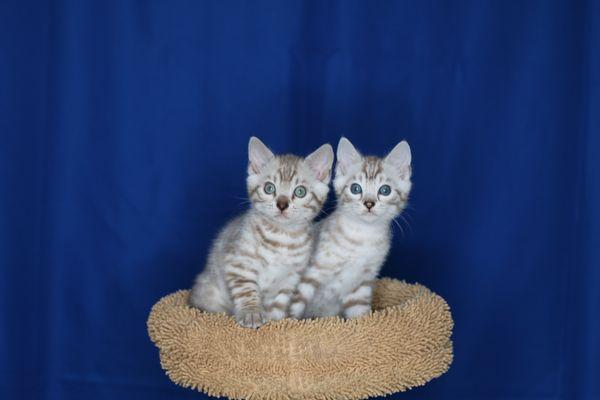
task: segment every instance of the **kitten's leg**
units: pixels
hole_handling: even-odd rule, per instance
[[[362,282],[351,292],[342,298],[342,311],[345,318],[353,318],[368,314],[371,310],[371,304],[373,289],[373,280],[367,280]]]
[[[310,266],[305,272],[301,279],[292,299],[289,310],[290,317],[298,319],[303,317],[307,305],[314,297],[316,292],[320,285],[320,283],[323,279],[322,275],[322,271],[312,266]]]
[[[270,320],[280,320],[287,317],[287,312],[293,291],[293,287],[287,287],[279,290],[279,291],[273,300],[273,302],[266,307],[268,316]]]
[[[257,280],[258,270],[249,265],[238,262],[233,262],[225,266],[225,280],[233,301],[235,318],[240,325],[250,328],[258,328],[266,322],[266,315],[261,301],[259,288]]]
[[[200,279],[194,286],[191,291],[189,300],[190,304],[204,311],[217,313],[222,312],[229,312],[230,307],[226,306],[226,301],[223,297],[221,292],[217,286],[211,282],[204,282]]]
[[[190,304],[204,311],[217,313],[220,312],[231,313],[232,306],[227,291],[223,290],[220,279],[214,272],[215,267],[214,258],[214,251],[211,250],[205,269],[198,275],[191,290],[189,300]]]

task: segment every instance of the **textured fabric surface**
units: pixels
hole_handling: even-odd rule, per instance
[[[450,338],[453,322],[447,303],[439,296],[420,285],[412,285],[392,279],[378,280],[375,290],[372,314],[357,319],[325,318],[299,321],[288,319],[271,323],[257,330],[240,327],[231,316],[202,312],[188,305],[189,291],[179,291],[163,298],[154,306],[148,320],[148,331],[152,340],[160,350],[160,361],[170,379],[181,386],[195,388],[211,395],[242,399],[359,399],[402,391],[421,385],[446,372],[452,360],[452,343]]]
[[[365,154],[383,155],[404,138],[411,144],[414,188],[401,230],[394,224],[394,243],[381,275],[424,284],[449,302],[454,320],[454,361],[449,372],[421,387],[393,396],[398,399],[487,400],[600,399],[600,74],[600,1],[592,0],[376,0],[272,0],[0,0],[0,400],[207,399],[206,395],[176,386],[163,373],[145,327],[151,306],[165,294],[189,287],[204,263],[208,246],[224,223],[245,209],[246,146],[250,135],[257,135],[276,152],[308,154],[326,141],[334,145],[343,134]]]

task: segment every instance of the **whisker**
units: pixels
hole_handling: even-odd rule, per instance
[[[401,213],[398,217],[405,223],[410,233],[413,234],[412,228],[410,224],[404,217]]]
[[[405,234],[403,229],[399,222],[395,219],[397,218],[393,218],[392,221],[400,228],[403,239],[405,236]]]
[[[407,217],[412,221],[413,216],[409,214],[407,210],[403,210],[403,212],[399,215],[405,216],[403,217]]]
[[[407,203],[404,206],[404,210],[407,210],[416,211],[416,210],[411,204]]]
[[[232,195],[229,197],[234,198],[240,200],[248,200],[248,197],[243,197]]]

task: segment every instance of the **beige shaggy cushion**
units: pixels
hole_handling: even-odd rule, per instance
[[[149,335],[160,351],[161,364],[171,380],[182,386],[199,390],[214,396],[226,396],[233,399],[359,399],[402,391],[424,384],[447,371],[453,359],[451,336],[453,322],[447,302],[423,286],[390,279],[382,279],[377,282],[372,314],[355,319],[347,320],[335,317],[296,321],[289,319],[269,323],[257,330],[240,327],[230,316],[206,313],[187,305],[189,291],[179,291],[163,298],[153,307],[148,320]]]

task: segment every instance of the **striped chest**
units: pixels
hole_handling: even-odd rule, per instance
[[[287,264],[287,265],[296,264],[306,258],[311,249],[311,244],[312,236],[309,230],[308,226],[295,230],[285,230],[281,228],[267,225],[254,224],[252,228],[255,243],[260,253],[269,260],[270,259],[275,262]]]
[[[264,265],[259,274],[259,285],[264,292],[273,292],[282,287],[293,286],[298,282],[300,274],[308,264],[310,254],[312,238],[308,229],[287,231],[282,229],[267,225],[260,225],[256,224],[253,228],[255,233],[254,237],[256,242],[257,251],[265,261]]]

